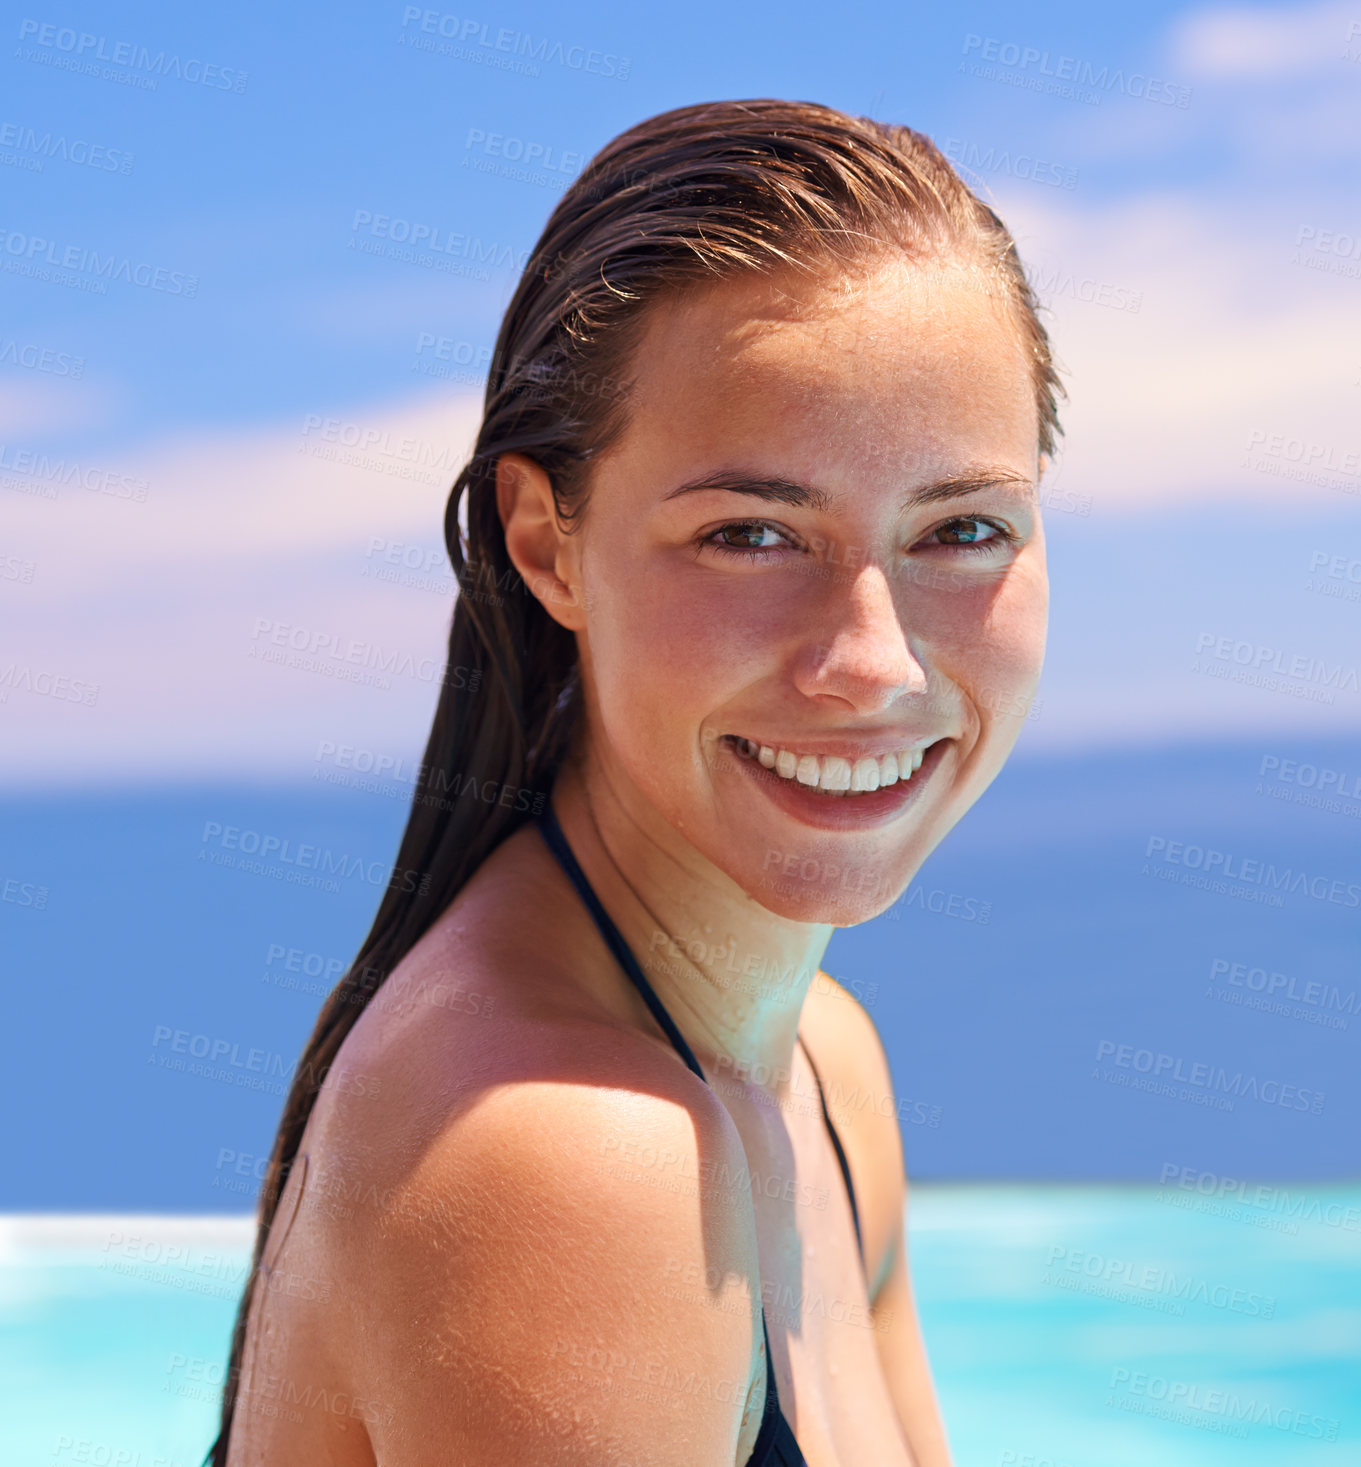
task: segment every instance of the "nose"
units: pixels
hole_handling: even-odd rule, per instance
[[[874,564],[855,573],[849,584],[832,584],[826,598],[820,601],[816,643],[802,649],[795,674],[796,687],[809,698],[836,700],[863,714],[882,713],[906,693],[926,691],[927,674],[904,631],[885,572]]]

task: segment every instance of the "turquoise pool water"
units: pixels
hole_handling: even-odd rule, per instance
[[[919,1305],[958,1467],[1299,1467],[1361,1464],[1361,1188],[1291,1184],[1215,1199],[1186,1188],[999,1186],[919,1187],[914,1194],[909,1236]],[[0,1461],[8,1467],[195,1467],[211,1437],[227,1333],[247,1258],[248,1225],[238,1219],[76,1218],[0,1219]]]

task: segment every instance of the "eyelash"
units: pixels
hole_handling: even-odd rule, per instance
[[[699,541],[699,545],[723,555],[736,557],[748,561],[763,561],[782,553],[778,547],[762,547],[751,549],[743,549],[719,543],[716,538],[725,531],[736,527],[766,529],[789,539],[788,532],[775,523],[759,519],[744,519],[725,523]],[[987,516],[958,516],[935,527],[927,534],[934,535],[960,524],[984,524],[997,533],[989,540],[973,543],[947,544],[940,547],[972,555],[992,553],[994,547],[1016,545],[1020,537],[1005,525]]]

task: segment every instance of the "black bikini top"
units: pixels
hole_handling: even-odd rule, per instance
[[[606,943],[682,1060],[703,1082],[708,1083],[696,1057],[652,987],[623,938],[596,895],[569,846],[549,802],[536,821],[545,841],[585,904]],[[762,1323],[767,1365],[767,1383],[764,1412],[759,1433],[746,1467],[808,1467],[801,1450],[780,1406],[763,1306]],[[844,1179],[857,1240],[863,1262],[863,1241],[855,1196],[845,1152],[828,1111],[817,1069],[800,1035],[799,1040],[814,1076],[824,1120]]]

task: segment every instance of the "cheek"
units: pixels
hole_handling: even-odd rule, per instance
[[[1048,598],[1043,566],[1015,566],[1000,582],[967,584],[957,592],[935,596],[924,616],[924,637],[942,673],[986,709],[990,690],[1010,696],[1029,692],[1037,683],[1044,660]]]
[[[689,568],[691,575],[668,575],[662,570],[627,581],[614,577],[600,591],[587,628],[590,662],[609,741],[636,774],[661,749],[667,750],[667,766],[676,774],[700,754],[699,733],[709,716],[751,680],[768,639],[753,621],[749,603],[739,609]]]

